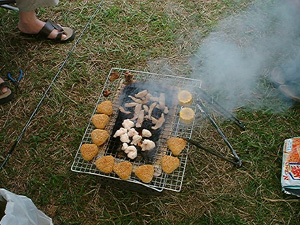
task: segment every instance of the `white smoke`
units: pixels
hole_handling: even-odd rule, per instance
[[[300,8],[295,7],[298,4],[290,1],[274,0],[266,0],[262,1],[256,1],[249,9],[242,13],[231,17],[221,22],[215,32],[212,33],[204,40],[199,49],[189,62],[193,70],[193,76],[204,81],[203,85],[209,92],[223,97],[222,102],[228,109],[232,109],[246,103],[246,102],[255,98],[255,91],[258,87],[258,82],[261,78],[269,75],[271,70],[277,66],[284,68],[285,73],[284,75],[290,79],[300,78]]]

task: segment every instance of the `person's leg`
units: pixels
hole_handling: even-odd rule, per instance
[[[29,34],[36,34],[44,27],[45,23],[37,18],[36,15],[35,11],[29,11],[27,12],[20,12],[19,15],[19,20],[18,27],[21,32]],[[48,38],[53,39],[55,39],[59,31],[55,29],[49,34]],[[67,36],[63,34],[61,39],[64,40],[65,40]]]

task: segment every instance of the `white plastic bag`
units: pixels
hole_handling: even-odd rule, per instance
[[[5,213],[3,217],[0,221],[0,225],[53,225],[52,219],[39,210],[37,208],[32,201],[32,200],[25,196],[15,194],[8,191],[4,189],[0,189],[0,199],[1,203],[6,202]]]

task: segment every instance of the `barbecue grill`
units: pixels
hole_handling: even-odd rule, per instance
[[[119,109],[122,94],[130,84],[139,83],[148,84],[148,81],[152,85],[158,84],[159,88],[164,87],[174,90],[187,89],[196,97],[197,94],[192,91],[201,87],[201,81],[199,80],[176,76],[159,74],[140,71],[130,70],[119,68],[112,68],[107,78],[102,91],[98,99],[91,117],[96,113],[96,109],[98,104],[103,101],[108,100],[112,101],[114,114],[110,116],[110,119],[105,129],[109,132],[110,137],[106,143],[100,147],[99,153],[92,161],[88,162],[83,159],[81,155],[80,148],[84,143],[92,143],[91,137],[91,133],[95,128],[90,119],[75,157],[72,165],[71,170],[75,172],[89,174],[99,176],[107,180],[121,180],[115,173],[106,174],[97,169],[94,163],[96,159],[105,155],[113,155],[118,163],[129,159],[112,151],[110,146],[113,145],[114,140],[113,136],[113,132],[116,128],[116,124],[118,124]],[[172,136],[176,136],[187,139],[191,138],[194,125],[194,122],[187,124],[181,123],[179,119],[179,112],[182,107],[174,101],[169,107],[169,112],[163,127],[161,129],[158,140],[156,143],[156,151],[151,161],[155,169],[154,176],[151,182],[147,184],[140,181],[133,172],[130,179],[124,182],[125,186],[127,182],[131,186],[141,187],[141,185],[152,190],[159,192],[163,190],[170,190],[178,192],[181,190],[186,166],[189,148],[188,142],[185,148],[178,157],[180,161],[180,166],[173,173],[169,174],[164,173],[161,168],[160,160],[163,155],[171,155],[171,151],[167,149],[166,142]],[[145,164],[145,160],[139,159],[131,162],[134,167]],[[193,104],[189,106],[197,113],[197,107]],[[177,97],[171,92],[170,96]]]

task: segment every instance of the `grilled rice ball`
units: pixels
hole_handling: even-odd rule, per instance
[[[105,173],[111,173],[113,171],[114,163],[115,160],[113,156],[109,155],[105,156],[104,156],[96,160],[95,164],[97,168],[101,171]]]
[[[142,182],[146,183],[150,183],[153,178],[154,172],[154,167],[151,165],[144,165],[137,167],[135,170],[135,174]]]
[[[102,145],[107,140],[109,136],[108,132],[105,130],[100,129],[96,129],[91,132],[91,136],[93,143],[97,145],[98,146]]]
[[[187,105],[191,103],[192,101],[192,95],[189,91],[185,90],[183,90],[179,92],[177,98],[178,96],[179,104],[185,106],[183,105]]]
[[[80,148],[81,154],[84,160],[89,161],[91,161],[97,154],[99,150],[97,145],[93,144],[82,144],[82,146]]]
[[[108,115],[108,116],[112,115],[113,111],[112,102],[108,100],[106,101],[104,101],[97,105],[97,113],[104,114]]]
[[[105,114],[96,114],[92,116],[92,122],[95,126],[96,128],[100,129],[104,129],[109,120],[109,116],[108,116]]]
[[[184,139],[177,137],[172,137],[168,139],[167,144],[168,148],[172,151],[173,155],[178,156],[182,151],[185,147],[186,145],[186,141]]]
[[[129,161],[125,161],[114,165],[113,170],[122,180],[128,180],[130,177],[132,171],[132,167],[133,167],[131,163]]]
[[[161,164],[162,162],[162,168],[165,173],[169,174],[171,173],[179,167],[180,163],[179,159],[176,157],[171,156],[167,155],[163,156],[162,159]]]
[[[181,121],[185,123],[190,123],[194,120],[195,114],[194,110],[190,108],[186,107],[185,107],[181,109],[179,114],[180,120]]]

